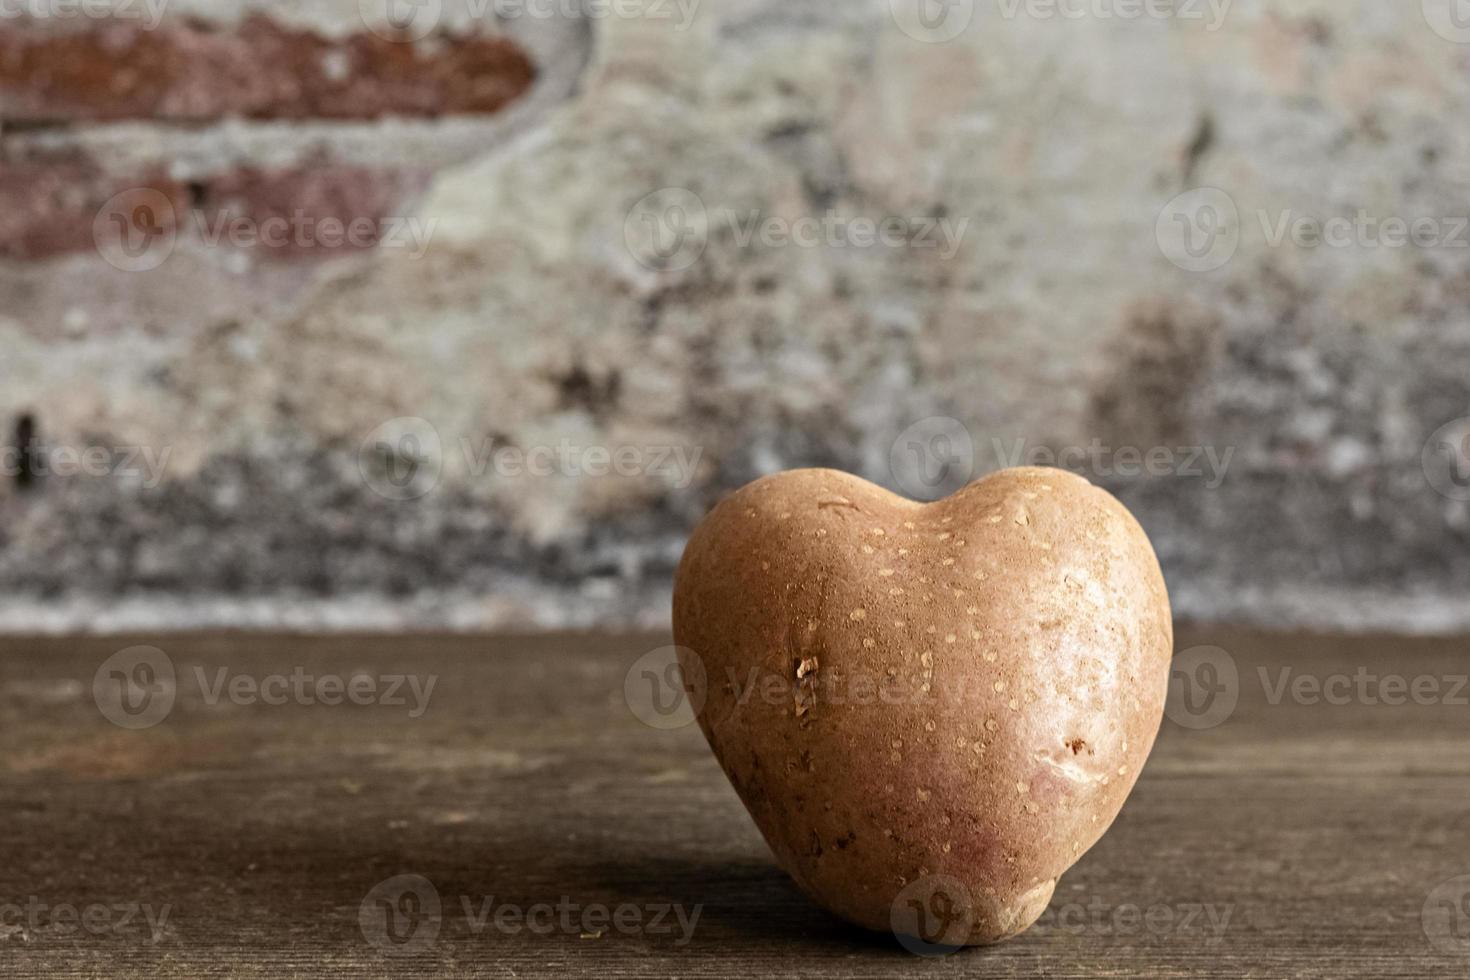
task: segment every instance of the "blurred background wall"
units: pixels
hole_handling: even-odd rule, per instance
[[[588,0],[324,0],[246,5],[208,0],[16,0],[0,11],[0,534],[0,628],[15,630],[223,625],[355,628],[662,626],[683,536],[724,491],[788,466],[838,466],[915,496],[933,496],[1003,464],[1054,461],[1118,492],[1152,534],[1181,614],[1283,625],[1428,631],[1470,626],[1470,24],[1451,0]]]

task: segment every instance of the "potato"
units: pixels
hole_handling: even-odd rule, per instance
[[[854,476],[830,470],[795,470],[756,481],[723,500],[691,536],[676,577],[673,624],[687,685],[703,677],[699,722],[718,760],[780,863],[802,889],[832,912],[862,926],[954,945],[993,943],[1025,931],[1045,909],[1058,879],[1110,826],[1139,774],[1162,720],[1173,640],[1168,594],[1153,550],[1138,523],[1112,495],[1060,469],[1021,468],[998,472],[932,505],[913,503]]]

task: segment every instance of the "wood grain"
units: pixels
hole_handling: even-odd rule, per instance
[[[641,654],[670,641],[660,636],[293,638],[255,635],[3,640],[0,655],[0,973],[9,977],[575,976],[1010,977],[1441,977],[1470,975],[1470,940],[1450,932],[1461,891],[1442,882],[1470,873],[1469,706],[1445,702],[1470,665],[1463,640],[1341,639],[1186,628],[1178,647],[1212,644],[1227,650],[1239,676],[1239,706],[1219,726],[1197,732],[1168,721],[1138,787],[1112,830],[1062,882],[1042,924],[1012,943],[931,960],[909,955],[889,936],[863,934],[832,919],[795,891],[775,865],[694,727],[660,731],[640,723],[624,700],[624,675]],[[438,680],[422,716],[396,705],[210,704],[197,684],[196,667],[211,684],[219,675],[415,675]],[[161,724],[135,732],[109,723],[93,699],[93,675],[113,652],[138,642],[162,647],[178,671],[176,704]],[[407,873],[428,879],[442,904],[435,937],[420,932],[404,947],[370,941],[358,919],[364,901],[379,883]],[[1438,678],[1440,704],[1310,704],[1273,693],[1286,667],[1293,677],[1392,676]],[[145,906],[170,912],[156,941],[144,923],[71,931],[45,914],[16,921],[31,898],[49,905]],[[542,933],[475,921],[484,909],[566,908]],[[639,928],[583,928],[582,913],[602,907],[641,917]],[[662,906],[699,914],[688,939],[670,911],[653,927]]]

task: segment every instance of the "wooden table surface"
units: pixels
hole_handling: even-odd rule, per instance
[[[1179,650],[1212,644],[1221,650],[1191,653],[1171,715],[1170,719],[1136,790],[1112,831],[1063,878],[1047,916],[1027,934],[1002,946],[920,959],[891,938],[852,930],[807,902],[779,871],[694,727],[660,730],[640,722],[625,700],[624,676],[642,654],[669,641],[658,636],[292,638],[254,635],[0,640],[0,977],[384,976],[1201,977],[1470,977],[1470,690],[1459,689],[1470,666],[1465,640],[1343,639],[1194,628],[1180,631]],[[140,642],[162,648],[176,673],[172,708],[149,728],[120,727],[104,661]],[[377,678],[384,696],[394,674],[437,679],[422,713],[407,683],[383,704],[261,703],[253,684],[297,671],[314,677]]]

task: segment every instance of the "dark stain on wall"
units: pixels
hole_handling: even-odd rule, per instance
[[[1092,415],[1099,437],[1116,445],[1167,446],[1194,438],[1189,408],[1210,371],[1216,350],[1219,325],[1216,318],[1196,306],[1159,299],[1146,299],[1127,309],[1123,326],[1113,341],[1105,364],[1097,376],[1103,379],[1091,398]]]
[[[17,416],[13,432],[13,445],[16,453],[14,463],[14,483],[19,490],[28,490],[35,486],[39,478],[36,463],[36,454],[38,450],[39,431],[35,416],[28,412]]]

